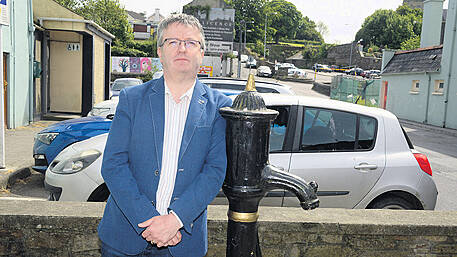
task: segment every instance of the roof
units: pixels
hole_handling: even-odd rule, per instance
[[[438,46],[435,46],[405,51],[397,51],[393,57],[386,66],[383,71],[383,75],[387,74],[404,73],[410,73],[433,72],[438,72],[441,67],[442,49],[442,45]]]
[[[142,22],[146,20],[146,18],[144,14],[126,10],[129,16],[130,16],[134,19],[138,21],[142,21]]]

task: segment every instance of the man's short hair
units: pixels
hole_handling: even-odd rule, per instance
[[[163,33],[168,27],[170,25],[174,23],[177,23],[191,26],[198,29],[201,35],[201,46],[204,51],[206,49],[204,32],[202,27],[198,19],[191,15],[181,13],[179,14],[174,14],[170,15],[161,21],[158,26],[158,31],[157,46],[158,48],[162,46],[164,42],[163,41]]]

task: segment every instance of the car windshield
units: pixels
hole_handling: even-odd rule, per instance
[[[126,87],[137,85],[141,84],[140,81],[136,80],[123,80],[121,81],[115,81],[112,87],[112,90],[115,91],[119,91]]]

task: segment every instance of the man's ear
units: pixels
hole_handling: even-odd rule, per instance
[[[157,49],[157,53],[160,59],[161,57],[161,47],[158,47]]]

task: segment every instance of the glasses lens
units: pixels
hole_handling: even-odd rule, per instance
[[[198,41],[192,40],[187,40],[186,42],[185,40],[186,46],[186,48],[194,48],[198,47],[199,43]]]

